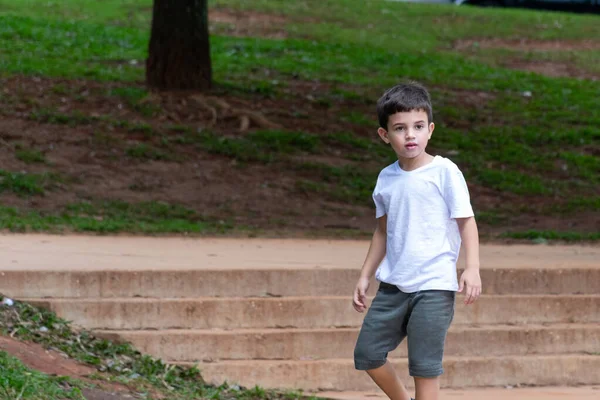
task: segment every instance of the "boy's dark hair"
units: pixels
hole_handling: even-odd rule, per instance
[[[387,90],[377,102],[377,110],[379,123],[381,127],[387,130],[389,116],[399,112],[408,112],[414,110],[421,110],[426,112],[428,116],[428,123],[432,123],[432,107],[429,93],[423,85],[413,81],[410,81],[405,83],[399,84]]]

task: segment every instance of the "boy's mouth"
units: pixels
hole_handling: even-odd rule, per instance
[[[409,143],[405,145],[405,148],[409,149],[407,150],[412,150],[416,148],[417,148],[417,144],[415,143]]]

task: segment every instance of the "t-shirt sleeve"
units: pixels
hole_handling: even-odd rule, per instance
[[[377,183],[373,192],[373,200],[375,204],[376,210],[376,218],[380,218],[386,215],[386,211],[384,202],[383,197],[380,191],[380,184],[379,177]]]
[[[444,198],[450,212],[450,218],[466,218],[474,216],[474,214],[470,200],[470,197],[467,185],[463,175],[459,168],[455,164],[451,164],[446,170],[444,182]]]

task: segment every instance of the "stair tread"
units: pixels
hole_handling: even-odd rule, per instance
[[[361,328],[357,327],[350,327],[346,328],[275,328],[253,329],[181,329],[139,330],[110,330],[102,329],[93,331],[99,334],[131,334],[152,336],[177,335],[187,335],[191,334],[202,335],[229,335],[252,334],[274,334],[297,333],[322,333],[345,332],[356,332]],[[510,330],[517,330],[521,331],[534,330],[558,330],[600,329],[600,323],[571,323],[537,324],[482,324],[474,326],[470,325],[455,324],[449,328],[454,331],[474,331],[497,330],[503,331]]]
[[[149,303],[158,301],[163,302],[179,302],[202,301],[220,301],[224,302],[239,301],[269,301],[273,302],[307,300],[350,300],[351,296],[345,296],[326,295],[322,296],[300,296],[266,297],[192,297],[186,298],[124,297],[100,298],[78,298],[75,300],[72,298],[50,297],[40,298],[20,298],[16,300],[24,302],[37,302],[44,301],[59,302],[96,303],[120,303],[124,302],[137,303]],[[573,298],[600,298],[600,294],[524,294],[490,295],[482,294],[481,297],[490,299],[513,298],[522,298],[533,299],[537,298],[546,299]],[[461,302],[461,297],[457,297],[457,302]],[[371,298],[374,296],[366,296]]]
[[[331,359],[308,360],[292,360],[282,359],[278,360],[262,359],[234,360],[219,360],[207,362],[176,362],[174,361],[170,363],[181,365],[196,365],[200,364],[204,365],[217,364],[243,365],[262,364],[266,365],[275,364],[294,364],[298,365],[331,363],[330,364],[354,365],[354,360],[351,358],[329,358]],[[550,360],[559,358],[564,359],[586,359],[591,360],[595,359],[600,361],[600,354],[574,353],[563,353],[561,354],[542,354],[520,355],[514,355],[494,356],[492,360],[499,361],[521,360],[532,359],[546,359]],[[448,356],[443,358],[445,362],[476,361],[489,361],[491,357],[485,356]],[[390,357],[390,361],[408,361],[407,357]]]
[[[482,399],[495,400],[505,399],[509,398],[513,400],[582,400],[587,399],[591,400],[600,397],[600,387],[594,386],[573,387],[557,386],[546,386],[538,387],[516,388],[510,386],[508,387],[470,388],[464,388],[444,389],[440,394],[440,400],[460,399],[461,400],[478,400]],[[315,392],[315,395],[321,398],[340,400],[388,399],[383,392],[332,391],[322,392]]]

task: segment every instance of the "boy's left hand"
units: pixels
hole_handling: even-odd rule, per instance
[[[468,305],[474,303],[480,295],[482,290],[481,278],[480,277],[479,270],[474,268],[466,268],[462,274],[459,283],[459,288],[458,292],[463,292],[466,286],[465,297],[465,304]]]

